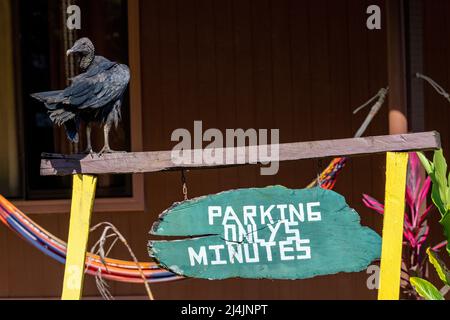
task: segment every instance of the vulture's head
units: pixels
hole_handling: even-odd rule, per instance
[[[78,40],[77,40],[72,48],[67,51],[67,56],[72,55],[76,55],[80,57],[81,57],[80,66],[83,69],[87,69],[94,59],[95,53],[95,48],[91,40],[87,38],[82,38]]]
[[[93,53],[96,51],[95,50],[94,46],[91,40],[87,38],[82,38],[78,40],[77,40],[72,48],[67,51],[67,55],[75,54],[77,53],[83,55],[88,55]]]

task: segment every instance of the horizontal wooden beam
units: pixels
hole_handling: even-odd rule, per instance
[[[428,132],[424,133],[384,136],[362,138],[293,143],[276,145],[223,149],[217,149],[208,152],[217,155],[233,154],[232,161],[223,161],[212,164],[208,163],[176,164],[173,160],[171,151],[131,153],[124,153],[100,155],[70,155],[42,154],[41,175],[46,176],[82,174],[126,174],[209,168],[220,168],[246,165],[263,164],[268,162],[264,155],[270,155],[273,162],[277,161],[281,162],[344,156],[351,157],[392,152],[427,151],[441,148],[440,136],[438,132]],[[203,155],[203,151],[195,150],[185,150],[188,159],[194,159],[194,153],[200,154],[200,160]],[[273,158],[269,150],[278,150],[279,158]],[[264,157],[259,157],[261,152]]]

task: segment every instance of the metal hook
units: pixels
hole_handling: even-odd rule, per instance
[[[355,138],[359,138],[363,136],[370,124],[378,113],[384,104],[387,96],[389,92],[389,87],[385,88],[383,88],[372,98],[366,103],[354,111],[354,114],[356,114],[368,106],[378,98],[377,102],[374,105],[366,118],[364,122],[355,135]]]
[[[184,201],[187,201],[189,199],[188,196],[188,191],[187,180],[185,172],[185,170],[182,170],[182,190],[184,198]]]

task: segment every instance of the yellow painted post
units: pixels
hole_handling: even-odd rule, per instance
[[[408,159],[409,155],[406,153],[387,153],[387,160],[386,185],[385,208],[383,234],[383,239],[380,276],[380,284],[378,300],[399,300],[400,296],[401,268],[402,258],[403,236],[405,205],[405,199]]]
[[[80,300],[82,296],[85,268],[86,253],[90,229],[90,222],[94,204],[97,181],[97,177],[86,175],[75,175],[73,179],[73,191],[68,246],[63,288],[62,300]]]

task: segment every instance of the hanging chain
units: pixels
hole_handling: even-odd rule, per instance
[[[186,174],[185,170],[182,170],[182,190],[184,198],[184,201],[187,201],[189,199],[188,194],[188,190]]]

